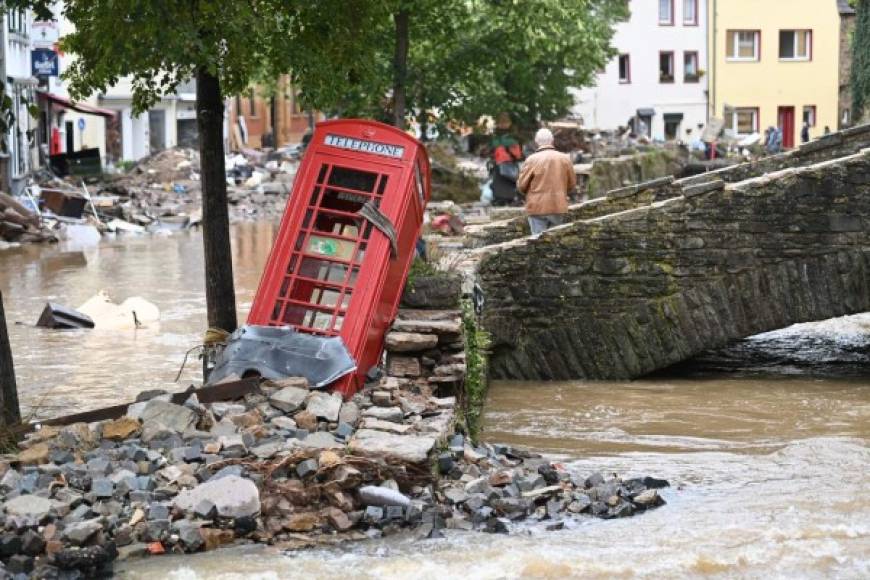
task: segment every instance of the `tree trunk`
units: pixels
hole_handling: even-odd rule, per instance
[[[197,71],[197,117],[201,170],[202,196],[202,216],[207,309],[209,326],[231,332],[236,329],[237,323],[230,239],[223,139],[223,104],[219,79],[202,68]]]
[[[0,425],[12,425],[20,423],[21,419],[17,391],[11,348],[8,337],[3,301],[2,292],[0,292],[0,408]]]
[[[405,126],[407,61],[409,44],[409,16],[407,10],[401,10],[394,15],[396,41],[395,45],[394,66],[394,125],[402,130]]]

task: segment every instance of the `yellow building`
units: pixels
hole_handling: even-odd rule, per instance
[[[837,0],[709,0],[709,55],[711,72],[709,102],[710,116],[724,119],[725,126],[740,135],[762,132],[771,125],[783,129],[783,145],[788,148],[799,144],[803,122],[810,123],[810,138],[820,136],[827,127],[835,131],[843,121],[839,103],[840,93],[841,48],[848,40],[841,31],[841,17],[845,2]]]

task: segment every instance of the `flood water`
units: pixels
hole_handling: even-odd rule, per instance
[[[508,537],[456,532],[444,540],[417,542],[396,538],[286,554],[272,548],[245,547],[192,556],[155,558],[120,568],[125,578],[419,578],[870,578],[870,381],[870,313],[795,327],[760,336],[646,379],[624,383],[492,383],[485,416],[485,439],[522,445],[552,456],[581,476],[598,469],[623,475],[652,475],[669,479],[673,486],[663,493],[669,505],[632,519],[584,521],[559,532],[543,532],[531,527]],[[205,323],[200,237],[194,233],[155,239],[116,240],[71,256],[61,248],[24,248],[0,252],[0,283],[9,320],[33,324],[47,299],[75,307],[103,288],[119,301],[136,294],[157,304],[162,311],[161,323],[139,331],[48,331],[17,324],[10,327],[22,401],[58,412],[97,407],[131,399],[140,389],[172,386],[184,351],[197,343]],[[270,224],[238,225],[234,233],[234,258],[240,314],[247,312],[275,229]],[[176,389],[197,380],[194,360]]]

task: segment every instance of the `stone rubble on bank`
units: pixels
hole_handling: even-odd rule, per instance
[[[194,393],[180,406],[159,392],[143,393],[142,400],[128,406],[126,417],[97,423],[42,428],[29,436],[21,453],[0,458],[0,556],[6,573],[43,577],[86,578],[107,571],[114,560],[173,552],[197,552],[239,541],[260,542],[289,546],[305,537],[360,539],[388,535],[410,527],[418,537],[439,537],[443,529],[507,532],[512,521],[552,518],[554,525],[575,514],[620,518],[664,503],[654,489],[662,483],[652,479],[623,481],[595,476],[581,482],[541,457],[508,447],[493,445],[474,446],[452,431],[464,370],[462,330],[459,311],[402,311],[396,325],[400,330],[388,335],[387,367],[402,371],[374,381],[346,402],[337,395],[312,390],[299,378],[261,382],[259,390],[239,400],[201,404]]]

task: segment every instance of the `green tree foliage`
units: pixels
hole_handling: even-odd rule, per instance
[[[851,74],[851,84],[853,104],[853,116],[855,120],[861,119],[870,104],[870,0],[858,0],[855,4],[857,11],[856,27],[853,38],[853,60]]]
[[[569,88],[590,85],[596,71],[603,67],[614,54],[610,45],[614,24],[628,16],[626,3],[619,0],[416,0],[383,0],[381,10],[387,14],[407,9],[410,19],[410,45],[407,76],[408,107],[424,122],[423,111],[432,110],[441,113],[440,118],[474,122],[481,115],[507,111],[524,126],[532,126],[541,120],[551,120],[564,115],[573,102]],[[392,62],[395,43],[393,21],[387,16],[373,22],[374,59],[365,70],[358,70],[353,78],[343,78],[337,83],[311,83],[312,77],[300,78],[304,97],[311,105],[345,114],[358,114],[386,120],[390,117],[392,102],[389,96],[394,83]],[[326,86],[332,92],[327,95],[321,90]]]

